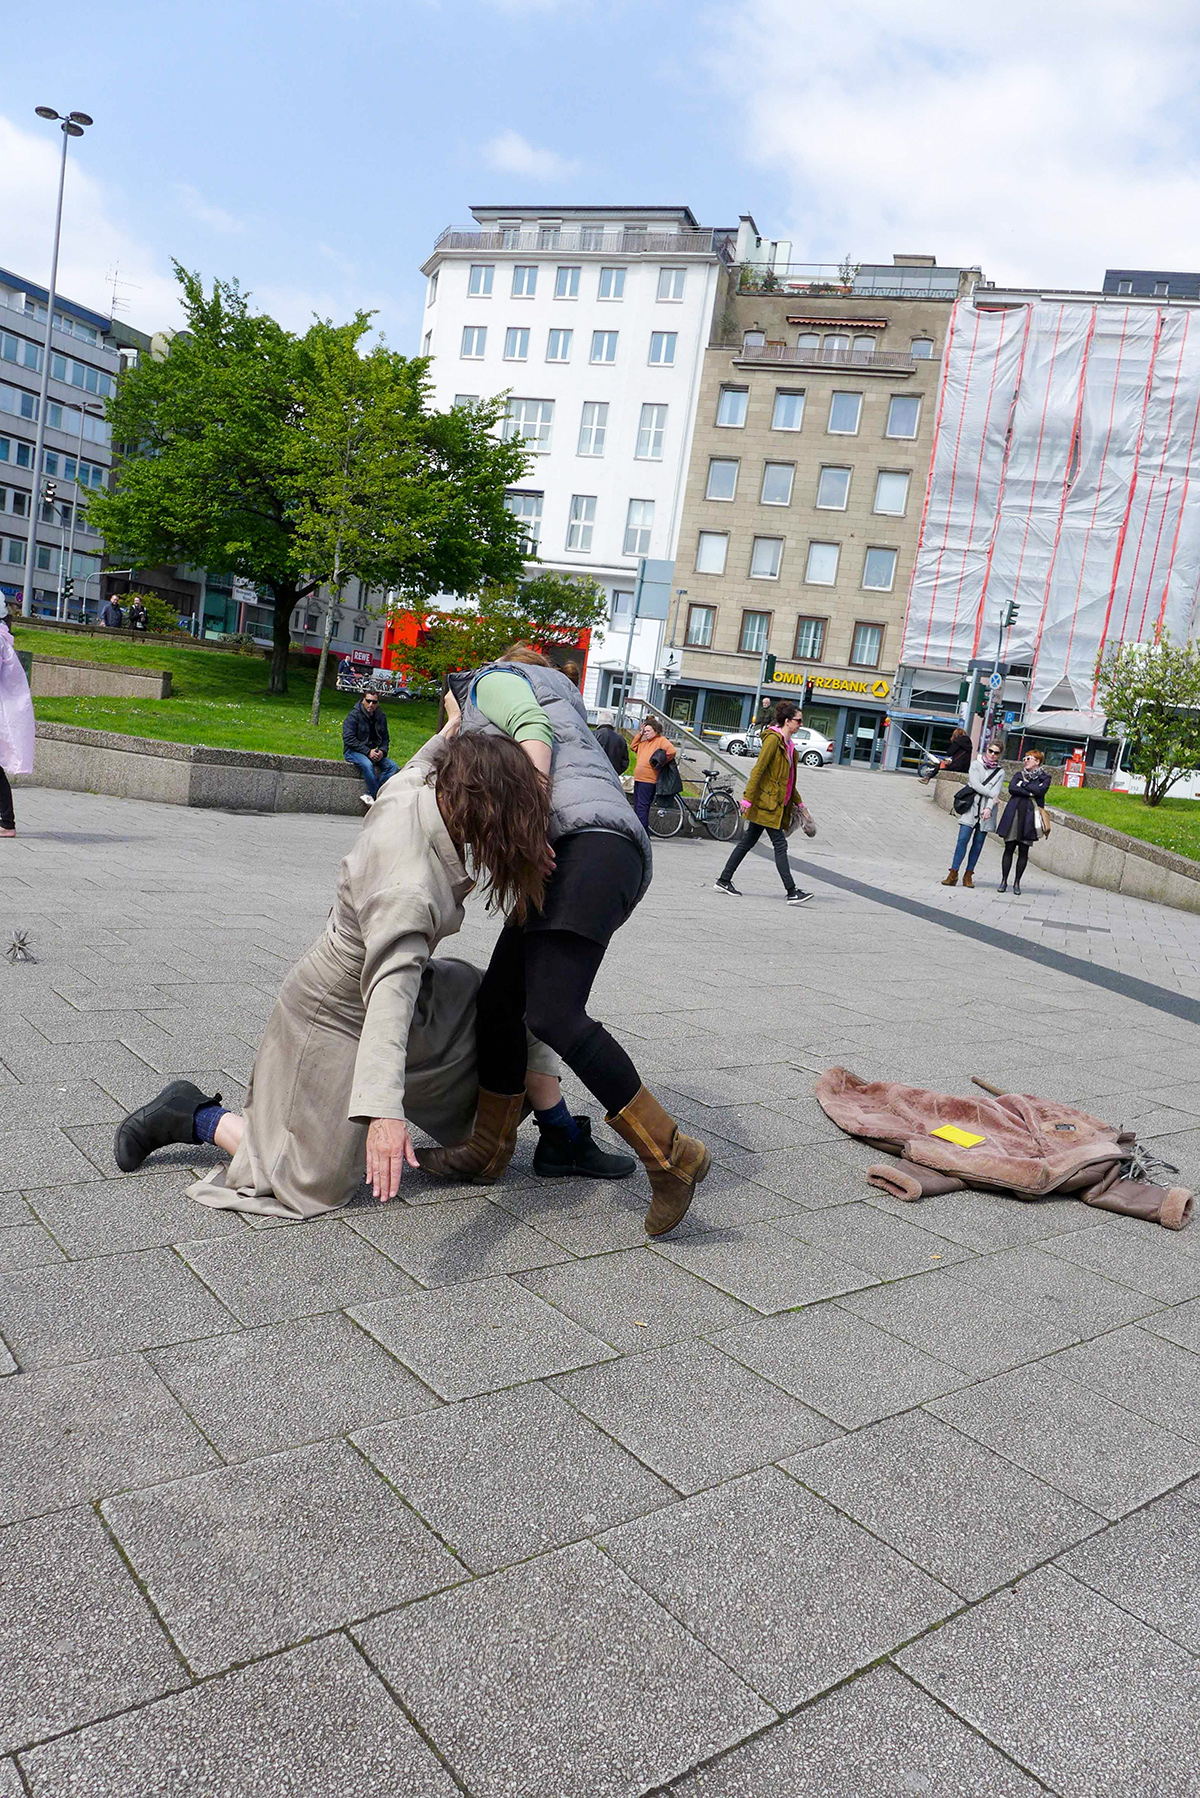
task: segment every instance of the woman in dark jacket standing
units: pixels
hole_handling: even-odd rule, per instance
[[[1038,814],[1052,781],[1051,772],[1043,767],[1044,757],[1041,751],[1031,750],[1023,756],[1022,767],[1013,776],[1009,785],[1009,799],[999,822],[998,832],[1005,842],[1002,861],[1002,879],[998,891],[1007,893],[1014,852],[1016,856],[1016,875],[1012,890],[1017,897],[1021,894],[1021,880],[1025,872],[1030,848],[1038,839]]]
[[[949,746],[949,753],[925,773],[920,776],[922,784],[927,784],[940,772],[959,773],[968,773],[974,752],[971,738],[965,730],[958,728],[953,731]]]

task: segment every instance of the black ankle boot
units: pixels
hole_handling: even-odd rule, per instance
[[[113,1155],[122,1172],[134,1172],[154,1150],[170,1145],[195,1143],[194,1118],[197,1109],[220,1102],[221,1094],[205,1095],[190,1081],[178,1080],[170,1083],[151,1101],[128,1115],[116,1129]]]
[[[533,1160],[533,1174],[545,1179],[568,1178],[618,1179],[627,1177],[637,1166],[636,1158],[628,1155],[605,1152],[592,1140],[590,1118],[583,1116],[574,1118],[579,1135],[572,1141],[565,1130],[552,1128],[542,1129]]]

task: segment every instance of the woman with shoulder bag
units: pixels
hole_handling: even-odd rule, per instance
[[[771,839],[775,862],[789,904],[800,905],[812,898],[811,893],[797,888],[792,878],[787,851],[787,834],[804,811],[796,787],[796,753],[793,739],[803,720],[799,709],[793,702],[781,701],[775,705],[773,717],[765,729],[760,754],[748,780],[741,804],[747,827],[715,883],[716,890],[734,896],[742,896],[732,883],[732,875],[765,830]]]
[[[632,739],[632,745],[635,755],[634,780],[634,809],[644,830],[648,827],[649,813],[659,782],[659,770],[664,762],[674,761],[677,749],[662,732],[657,720],[652,715],[647,715],[642,726]],[[660,756],[658,763],[653,759]]]
[[[998,830],[1005,843],[1002,861],[1002,878],[998,891],[1006,893],[1015,852],[1016,874],[1013,889],[1015,897],[1021,894],[1021,881],[1026,869],[1030,847],[1038,841],[1042,807],[1052,781],[1051,772],[1043,767],[1044,755],[1040,750],[1030,750],[1024,755],[1021,768],[1013,776],[1009,785],[1009,799],[999,822]]]
[[[941,884],[952,887],[958,884],[960,866],[965,854],[968,862],[963,875],[963,887],[974,888],[973,873],[986,838],[986,824],[1003,787],[1002,744],[993,741],[971,764],[966,784],[957,791],[952,802],[959,824],[957,841],[949,871]]]

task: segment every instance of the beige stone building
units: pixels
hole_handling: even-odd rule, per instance
[[[776,661],[764,691],[773,698],[807,693],[806,722],[833,739],[838,760],[878,764],[899,651],[906,596],[919,532],[935,419],[940,357],[953,301],[978,283],[980,271],[938,268],[933,258],[896,256],[893,264],[817,275],[790,267],[735,273],[723,305],[719,300],[704,364],[676,561],[676,604],[668,639],[682,655],[667,709],[707,731],[742,729],[750,720],[765,653]]]

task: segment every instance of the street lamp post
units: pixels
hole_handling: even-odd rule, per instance
[[[37,528],[41,510],[42,472],[52,346],[63,198],[68,144],[71,137],[81,137],[94,120],[86,113],[75,111],[64,117],[50,107],[40,106],[35,109],[40,118],[60,121],[63,138],[58,187],[47,311],[47,320],[35,437],[33,502],[30,509],[30,520],[22,603],[22,616],[31,616]]]

